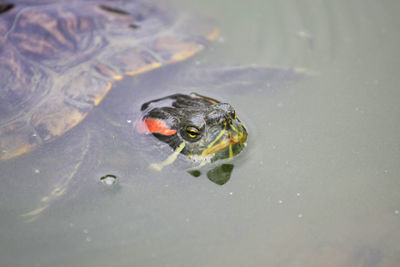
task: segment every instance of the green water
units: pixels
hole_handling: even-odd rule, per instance
[[[62,201],[58,201],[39,218],[29,223],[20,214],[38,207],[41,198],[53,189],[54,183],[46,177],[46,184],[41,184],[41,176],[50,177],[72,172],[65,163],[72,161],[62,154],[50,170],[42,169],[40,159],[27,159],[31,166],[23,168],[20,161],[13,161],[1,175],[0,206],[0,266],[310,266],[400,266],[400,143],[399,98],[400,70],[399,2],[386,0],[318,1],[310,0],[294,1],[175,1],[182,10],[190,10],[212,17],[221,29],[221,36],[214,46],[195,60],[215,66],[247,65],[251,64],[284,67],[302,67],[315,74],[308,78],[284,87],[280,92],[268,93],[261,89],[246,91],[245,85],[229,94],[204,88],[199,93],[222,99],[232,104],[249,131],[249,142],[245,152],[236,160],[231,179],[223,187],[210,182],[204,175],[196,178],[182,172],[169,169],[160,174],[139,167],[153,160],[132,155],[126,150],[115,151],[115,145],[125,147],[122,140],[99,140],[71,133],[74,142],[87,145],[85,137],[93,141],[94,153],[114,155],[106,162],[97,162],[97,157],[84,161],[82,166],[92,170],[84,182],[84,189],[70,192]],[[106,188],[96,179],[108,174],[118,175],[118,186]],[[135,83],[133,78],[117,85],[122,88]],[[65,148],[65,144],[61,142],[47,149]],[[80,181],[73,181],[73,188],[79,187]],[[14,180],[13,173],[21,176]]]

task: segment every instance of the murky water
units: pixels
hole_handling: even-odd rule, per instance
[[[158,86],[154,98],[176,92],[177,88],[150,77],[168,77],[175,69],[161,70],[143,77],[127,79],[117,85],[98,110],[61,140],[23,157],[0,165],[0,266],[97,266],[101,265],[138,266],[400,266],[400,156],[399,55],[400,4],[396,1],[316,1],[312,0],[294,1],[176,1],[183,10],[193,10],[214,18],[221,29],[221,38],[214,46],[183,66],[176,66],[176,72],[192,66],[197,62],[212,68],[252,64],[268,66],[305,68],[311,74],[308,78],[282,86],[277,90],[243,84],[216,88],[212,86],[197,88],[195,82],[188,88],[178,88],[183,94],[194,91],[231,103],[249,130],[248,148],[234,162],[234,168],[230,180],[222,186],[213,183],[204,174],[196,178],[185,172],[183,168],[166,168],[160,173],[146,168],[150,163],[161,161],[169,154],[152,152],[158,148],[128,130],[141,103],[150,100],[148,92],[138,91],[133,99],[129,97],[132,87],[138,84],[148,90]],[[107,175],[117,176],[117,182],[106,186],[100,179]],[[63,195],[64,183],[68,183],[68,190]],[[121,111],[117,106],[131,107]]]

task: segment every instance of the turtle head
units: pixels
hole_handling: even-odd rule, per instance
[[[143,124],[148,133],[151,133],[160,140],[169,144],[173,149],[182,148],[181,152],[194,161],[200,161],[206,159],[213,161],[220,159],[231,158],[241,152],[246,145],[247,131],[236,115],[235,111],[231,105],[226,103],[221,103],[216,100],[195,94],[187,95],[181,95],[179,94],[152,101],[144,104],[145,114],[142,119]]]
[[[180,137],[186,141],[186,151],[189,157],[198,158],[210,158],[214,160],[216,159],[231,158],[242,150],[246,144],[247,136],[247,131],[236,115],[236,113],[231,105],[226,103],[218,103],[208,107],[207,109],[187,114],[186,119],[180,122]]]

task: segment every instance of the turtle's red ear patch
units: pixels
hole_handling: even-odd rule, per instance
[[[164,121],[160,119],[150,118],[145,118],[140,121],[141,122],[136,124],[136,127],[139,133],[156,133],[169,136],[175,134],[176,130],[169,128]]]

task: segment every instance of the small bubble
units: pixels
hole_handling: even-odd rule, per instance
[[[36,137],[38,135],[35,133],[31,135],[34,137]]]
[[[100,180],[103,184],[107,186],[111,186],[116,184],[118,180],[117,181],[117,176],[111,174],[107,174],[109,175],[106,175],[100,178]]]
[[[186,222],[190,222],[190,218],[186,218],[185,220]]]
[[[394,213],[395,215],[399,215],[400,213],[400,211],[399,210],[395,210]]]
[[[38,173],[39,175],[40,171],[39,169],[35,169],[34,171],[37,175]]]
[[[281,204],[284,202],[281,200],[279,200],[278,203]]]
[[[310,34],[305,31],[301,31],[303,30],[299,31],[298,30],[297,35],[298,37],[306,39],[312,39],[312,38],[311,34]]]
[[[295,195],[299,197],[300,195],[301,197],[301,192],[300,194],[299,192]]]
[[[303,217],[303,214],[299,213],[301,214],[297,214],[299,215],[296,217],[301,218]]]
[[[88,229],[84,229],[83,232],[83,233],[88,234],[89,230],[88,232]]]
[[[132,123],[132,120],[129,120],[128,118],[127,123]]]
[[[233,192],[229,192],[230,195],[233,195]]]
[[[87,242],[91,242],[93,240],[89,237],[87,237],[86,240]]]

